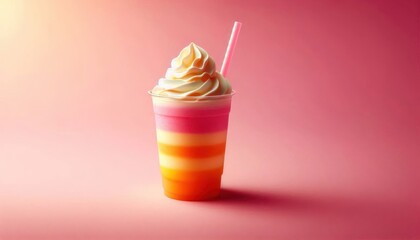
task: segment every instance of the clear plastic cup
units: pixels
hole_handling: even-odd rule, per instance
[[[221,179],[223,171],[229,115],[231,104],[231,99],[234,93],[216,96],[178,98],[155,95],[149,92],[152,98],[155,115],[157,139],[160,167],[164,191],[165,195],[171,198],[181,200],[205,200],[217,197],[220,193]]]

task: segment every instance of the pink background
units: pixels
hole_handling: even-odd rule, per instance
[[[420,1],[288,1],[44,1],[0,0],[0,239],[150,239],[162,237],[168,239],[212,239],[223,237],[239,239],[344,239],[420,239],[420,106]],[[171,59],[192,40],[208,51],[220,66],[234,20],[242,21],[243,26],[228,77],[238,93],[233,100],[223,185],[225,189],[219,202],[184,202],[167,199],[162,193],[158,164],[151,99],[146,93],[165,72]]]

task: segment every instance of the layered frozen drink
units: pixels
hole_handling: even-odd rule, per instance
[[[231,98],[233,94],[230,84],[216,69],[215,62],[203,48],[192,43],[181,51],[179,55],[171,61],[171,65],[164,78],[159,79],[158,84],[149,92],[152,97],[156,123],[157,142],[159,153],[159,159],[163,185],[165,195],[171,198],[182,200],[204,200],[213,198],[218,196],[220,192],[221,178],[223,171],[229,115],[231,104]]]

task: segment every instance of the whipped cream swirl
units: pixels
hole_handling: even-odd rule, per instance
[[[230,84],[220,73],[215,70],[216,68],[214,60],[210,57],[206,51],[202,48],[193,43],[191,43],[181,51],[179,55],[171,61],[171,67],[168,69],[164,78],[159,79],[157,86],[153,88],[152,93],[157,95],[181,98],[191,96],[210,96],[228,94],[232,91]]]

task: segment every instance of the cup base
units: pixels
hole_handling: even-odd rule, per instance
[[[220,193],[220,188],[221,178],[193,181],[178,181],[170,179],[163,177],[162,180],[163,181],[164,193],[167,197],[178,200],[191,201],[200,201],[213,199],[218,197]]]
[[[179,195],[171,193],[164,191],[165,196],[172,199],[184,201],[203,201],[215,199],[220,195],[220,191],[210,194],[207,195],[203,197],[190,196],[186,195]]]

